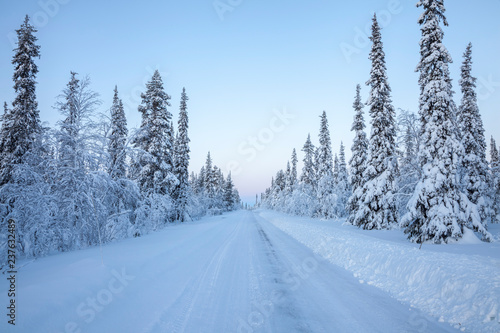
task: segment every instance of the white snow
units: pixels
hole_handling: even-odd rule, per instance
[[[159,232],[138,238],[123,240],[103,247],[103,266],[99,248],[57,254],[34,261],[24,260],[17,263],[17,315],[15,328],[8,324],[4,313],[0,322],[0,332],[293,332],[456,332],[447,322],[461,322],[460,328],[473,332],[494,332],[499,330],[498,314],[500,255],[497,244],[455,244],[443,246],[424,245],[422,250],[402,239],[399,231],[367,232],[336,222],[293,217],[270,211],[238,211],[221,216],[207,217],[200,221],[171,226]],[[6,314],[8,281],[4,275],[0,281],[0,304]]]
[[[500,243],[486,243],[479,241],[472,231],[466,232],[463,239],[457,244],[440,245],[426,244],[420,250],[418,245],[409,243],[400,230],[380,231],[364,231],[348,225],[343,225],[341,221],[322,221],[306,218],[292,217],[269,211],[260,211],[260,216],[271,221],[276,226],[332,263],[346,269],[362,282],[375,286],[387,292],[400,301],[406,302],[432,316],[468,332],[500,332]],[[500,228],[494,225],[497,235]]]

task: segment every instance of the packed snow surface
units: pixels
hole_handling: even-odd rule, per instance
[[[0,322],[0,332],[228,332],[459,332],[456,328],[473,332],[499,332],[498,311],[500,264],[497,244],[459,244],[436,247],[425,244],[421,250],[404,240],[397,231],[384,233],[367,233],[335,221],[323,221],[294,217],[268,211],[239,211],[220,216],[204,218],[200,221],[174,225],[156,233],[107,245],[102,248],[103,265],[99,248],[57,254],[33,261],[25,260],[18,262],[16,327],[9,325],[4,313]],[[6,314],[8,282],[5,275],[0,281],[0,300]],[[496,251],[495,255],[488,256],[489,251]]]

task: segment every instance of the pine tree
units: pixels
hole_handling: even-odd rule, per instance
[[[280,192],[284,190],[285,186],[286,180],[285,172],[283,170],[279,170],[276,175],[274,183],[274,185]]]
[[[113,101],[110,111],[111,115],[111,133],[108,145],[108,151],[110,158],[109,174],[115,179],[120,179],[125,177],[126,173],[126,143],[128,134],[127,123],[122,101],[119,99],[117,87],[115,86]]]
[[[338,182],[339,170],[339,159],[336,153],[334,156],[333,173],[333,177],[334,183],[336,183]]]
[[[488,168],[488,164],[486,160],[486,141],[484,135],[484,128],[477,103],[476,84],[476,78],[472,77],[471,73],[472,57],[472,44],[469,43],[464,54],[464,60],[461,69],[461,78],[459,82],[461,87],[462,95],[462,100],[458,112],[457,120],[460,127],[461,140],[465,154],[462,160],[462,184],[469,200],[478,206],[478,208],[483,226],[485,229],[489,213],[490,200],[487,196]],[[469,228],[477,230],[476,225],[470,225]]]
[[[351,182],[352,194],[349,199],[347,205],[347,210],[349,214],[348,222],[352,224],[356,213],[358,209],[363,187],[365,183],[364,174],[366,167],[367,153],[369,144],[364,130],[366,126],[365,126],[363,114],[363,104],[361,100],[360,92],[361,88],[359,83],[356,88],[356,96],[353,106],[355,113],[353,124],[350,130],[355,132],[355,137],[351,148],[352,156],[349,162],[351,171]]]
[[[345,147],[341,141],[340,151],[338,161],[338,171],[336,183],[336,190],[338,197],[338,203],[337,214],[341,217],[346,216],[347,212],[347,202],[350,197],[351,193],[351,189],[345,156]]]
[[[292,164],[291,170],[291,174],[292,186],[296,184],[297,180],[297,163],[298,161],[296,152],[295,147],[292,152],[291,162]]]
[[[205,183],[206,175],[205,166],[202,166],[199,173],[195,187],[196,189],[196,193],[203,193],[205,190]]]
[[[229,173],[225,182],[224,189],[224,203],[225,209],[226,211],[230,211],[234,209],[236,202],[234,194],[234,185],[232,181],[231,173]]]
[[[177,138],[175,144],[175,156],[174,160],[175,168],[175,174],[179,182],[176,188],[174,198],[176,201],[177,217],[183,223],[188,199],[189,187],[189,161],[190,157],[189,155],[190,151],[189,144],[190,140],[188,136],[188,122],[187,105],[188,97],[184,87],[181,95],[180,110],[178,124],[178,129]]]
[[[205,165],[204,186],[206,195],[209,201],[208,208],[212,208],[215,206],[216,186],[217,179],[216,178],[216,171],[213,165],[211,156],[209,151],[208,152]]]
[[[421,26],[422,38],[420,42],[420,51],[421,59],[416,70],[420,72],[419,84],[420,88],[419,113],[422,125],[419,152],[419,158],[422,168],[422,175],[413,195],[408,204],[408,211],[401,224],[411,241],[420,243],[430,240],[436,243],[446,242],[451,238],[456,239],[462,237],[465,226],[469,219],[466,215],[471,215],[470,203],[465,195],[459,191],[459,185],[457,181],[457,168],[464,150],[458,138],[455,123],[456,107],[453,101],[453,93],[448,64],[452,62],[451,57],[443,44],[443,32],[440,26],[440,20],[447,26],[447,21],[444,15],[445,10],[443,0],[421,0],[416,6],[422,7],[424,11],[419,20]],[[489,237],[486,230],[478,230],[484,233],[485,239]]]
[[[369,58],[372,62],[371,76],[367,83],[371,88],[370,95],[367,104],[370,108],[371,122],[372,126],[366,170],[364,176],[366,181],[363,187],[362,194],[353,224],[366,229],[383,229],[390,228],[397,223],[397,212],[395,199],[397,166],[396,147],[395,113],[390,96],[391,91],[386,74],[385,55],[382,44],[379,24],[375,15],[373,19],[371,42],[372,40],[372,48]]]
[[[500,219],[500,158],[499,151],[497,148],[496,143],[493,137],[491,137],[490,152],[490,157],[491,179],[491,186],[492,208],[492,223],[499,223]]]
[[[138,108],[142,115],[142,119],[140,132],[134,140],[134,146],[141,151],[139,160],[134,163],[138,164],[139,173],[137,180],[142,192],[148,194],[153,193],[163,195],[171,194],[174,186],[177,181],[173,173],[173,147],[171,121],[172,115],[168,110],[170,97],[164,90],[162,80],[158,71],[155,71],[151,80],[146,85],[146,92],[141,95],[142,99],[142,103]]]
[[[321,120],[319,138],[319,146],[317,152],[317,159],[316,161],[318,169],[318,178],[321,178],[325,176],[331,176],[333,173],[333,162],[331,146],[330,132],[329,132],[327,116],[324,110],[321,116]]]
[[[293,179],[290,163],[291,162],[287,161],[287,166],[285,174],[285,198],[287,198],[291,195],[293,187]]]
[[[23,163],[23,157],[32,150],[38,137],[41,133],[41,124],[36,96],[36,76],[38,69],[34,59],[40,56],[40,46],[36,45],[37,37],[33,34],[38,31],[30,24],[28,15],[25,20],[20,29],[16,30],[18,40],[12,63],[15,69],[13,74],[14,88],[16,96],[12,104],[12,109],[5,115],[0,134],[0,186],[12,181],[12,172],[14,167],[19,164]]]
[[[348,177],[348,173],[346,160],[345,155],[345,147],[342,141],[341,142],[339,156],[339,177],[344,177],[344,175],[346,180]]]
[[[304,156],[303,163],[304,163],[300,180],[304,183],[313,186],[315,183],[315,169],[313,164],[314,162],[315,148],[311,141],[309,133],[307,139],[302,149],[305,154]]]
[[[318,213],[320,217],[329,218],[335,217],[335,210],[337,199],[337,197],[334,192],[333,165],[330,134],[328,126],[327,116],[325,111],[322,112],[319,137],[319,146],[316,152],[316,161],[318,173],[317,176],[317,195],[319,207],[319,211]]]

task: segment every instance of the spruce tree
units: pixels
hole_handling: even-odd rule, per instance
[[[330,132],[329,132],[327,116],[325,111],[322,112],[321,119],[319,137],[319,146],[317,152],[317,156],[316,160],[318,171],[318,178],[321,178],[325,176],[332,176],[333,172],[333,162],[331,146]]]
[[[109,174],[115,179],[120,179],[125,177],[126,173],[126,144],[128,133],[127,122],[122,101],[118,96],[118,91],[116,86],[115,86],[112,106],[110,110],[111,116],[111,133],[108,145],[108,151],[110,158]]]
[[[178,120],[178,129],[177,138],[175,144],[175,156],[174,160],[175,168],[175,174],[179,182],[176,188],[174,197],[176,201],[177,218],[182,222],[184,221],[184,216],[185,216],[189,190],[189,161],[190,157],[189,155],[190,151],[189,144],[190,140],[188,136],[188,122],[187,105],[188,97],[184,87],[181,96],[179,119]]]
[[[490,191],[492,199],[492,223],[499,223],[500,219],[500,158],[499,151],[497,148],[496,143],[493,137],[491,137],[490,150],[490,157],[491,179],[491,191]]]
[[[234,193],[234,185],[232,180],[231,173],[229,173],[225,182],[224,189],[223,188],[224,194],[224,203],[225,209],[226,211],[230,211],[234,209],[235,203],[236,203]]]
[[[293,184],[292,173],[290,163],[290,161],[287,161],[287,166],[285,174],[285,197],[287,198],[291,195],[292,191]]]
[[[153,193],[163,195],[171,194],[173,187],[177,181],[173,173],[173,148],[171,122],[172,114],[168,111],[170,96],[164,91],[162,79],[157,69],[150,80],[146,85],[146,92],[141,94],[142,102],[138,109],[141,113],[142,117],[140,132],[134,140],[134,146],[140,150],[139,160],[137,161],[139,173],[137,177],[137,181],[143,193],[148,194]]]
[[[283,170],[279,170],[275,177],[273,189],[273,193],[272,204],[274,208],[282,209],[283,207],[283,191],[285,190],[286,182],[286,175],[284,171]]]
[[[216,182],[216,171],[214,168],[211,157],[210,152],[208,152],[205,165],[204,184],[204,189],[207,197],[209,201],[209,208],[213,208],[215,204]]]
[[[476,79],[471,74],[471,69],[472,61],[471,57],[472,51],[472,44],[469,43],[464,54],[464,60],[461,69],[461,78],[459,82],[461,87],[462,97],[461,104],[458,110],[458,115],[457,119],[460,127],[461,141],[464,148],[464,155],[462,159],[462,185],[469,200],[474,204],[476,204],[480,214],[483,227],[486,227],[487,219],[489,212],[490,199],[487,196],[488,168],[488,164],[486,160],[486,143],[483,124],[477,103],[476,84]],[[477,226],[471,224],[469,228],[477,230]]]
[[[340,151],[338,161],[338,172],[336,184],[337,192],[339,199],[338,215],[342,217],[346,216],[347,212],[347,202],[350,197],[351,193],[351,189],[345,156],[345,147],[341,141]]]
[[[321,116],[319,139],[319,146],[316,153],[316,161],[318,174],[317,175],[317,195],[319,207],[318,213],[320,217],[329,218],[335,217],[335,209],[337,198],[334,192],[333,165],[330,134],[328,126],[328,122],[326,114],[324,110]]]
[[[336,183],[338,182],[339,170],[339,159],[336,153],[334,156],[333,173],[333,177],[334,183]]]
[[[408,204],[408,211],[401,224],[411,241],[420,243],[429,240],[435,243],[447,242],[450,238],[457,239],[462,237],[465,225],[469,222],[469,216],[479,220],[478,214],[473,214],[467,196],[460,192],[457,180],[457,169],[464,149],[457,137],[456,124],[456,107],[453,101],[453,93],[448,64],[452,62],[451,57],[442,42],[444,34],[440,25],[441,20],[445,25],[449,25],[444,15],[445,10],[443,0],[421,0],[416,6],[422,7],[424,12],[419,19],[422,35],[420,43],[420,51],[421,59],[417,67],[420,74],[419,82],[420,88],[419,113],[422,125],[419,152],[419,158],[422,168],[422,175],[413,195]],[[480,230],[486,239],[491,238],[484,228]],[[480,229],[482,223],[476,224]]]
[[[302,149],[304,153],[303,166],[302,172],[300,180],[304,183],[309,185],[314,186],[316,177],[315,176],[315,169],[313,164],[314,162],[315,148],[311,141],[309,133],[307,139]]]
[[[397,223],[397,213],[395,196],[396,190],[397,161],[396,152],[396,144],[395,113],[390,94],[391,90],[387,78],[385,60],[379,25],[375,15],[373,19],[371,42],[372,40],[372,48],[369,58],[372,62],[371,76],[367,83],[371,88],[370,95],[367,104],[370,108],[371,121],[372,127],[367,165],[364,175],[365,180],[359,205],[353,224],[366,229],[389,229]]]
[[[294,148],[292,152],[291,163],[292,161],[291,173],[292,181],[292,185],[295,185],[297,181],[297,164],[298,160],[297,158],[296,149]]]
[[[38,72],[38,68],[34,60],[40,57],[40,46],[36,45],[37,37],[33,34],[38,31],[30,23],[27,15],[24,22],[19,29],[16,30],[18,40],[16,49],[14,49],[15,54],[12,60],[14,67],[13,81],[16,95],[12,105],[12,109],[5,115],[0,134],[0,186],[12,181],[12,172],[14,167],[19,164],[23,163],[24,156],[31,151],[38,137],[42,132],[37,100],[36,99],[36,75]]]
[[[363,104],[361,100],[360,92],[361,88],[359,83],[356,88],[356,95],[353,107],[355,111],[354,121],[350,130],[355,132],[355,137],[351,148],[352,156],[349,162],[351,173],[351,185],[352,193],[347,204],[347,210],[349,214],[348,221],[350,224],[354,223],[354,218],[359,206],[359,201],[362,194],[362,189],[365,183],[364,173],[366,168],[367,153],[369,144],[364,130],[366,126],[365,127],[363,112]]]

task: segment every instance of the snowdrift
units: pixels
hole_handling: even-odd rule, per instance
[[[463,331],[472,332],[500,332],[500,243],[488,243],[470,244],[471,236],[466,244],[444,245],[424,244],[420,251],[417,244],[408,243],[401,231],[365,231],[346,225],[342,225],[342,221],[321,221],[308,218],[294,217],[271,211],[260,211],[259,215],[273,224],[332,263],[348,270],[363,283],[368,283],[384,290],[400,301],[405,302]],[[424,318],[420,318],[420,326],[424,333],[426,325]]]

